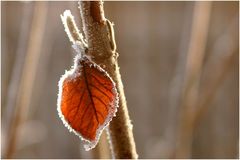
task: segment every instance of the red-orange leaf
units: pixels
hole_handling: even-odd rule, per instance
[[[108,124],[111,120],[115,114],[117,110],[118,97],[116,89],[115,84],[109,75],[100,67],[93,62],[89,60],[86,56],[82,57],[78,55],[75,60],[75,65],[73,69],[65,73],[60,80],[59,84],[58,107],[59,114],[62,119],[67,127],[72,131],[78,135],[84,140],[87,141],[87,145],[85,145],[86,150],[93,148],[97,143],[100,135],[102,131]]]

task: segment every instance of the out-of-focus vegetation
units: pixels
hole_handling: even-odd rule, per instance
[[[238,57],[239,51],[239,2],[123,2],[107,2],[104,5],[106,17],[115,23],[115,32],[120,69],[125,91],[139,158],[238,158],[239,126],[239,97],[238,93],[239,83]],[[6,2],[1,2],[1,106],[2,126],[1,130],[2,154],[9,152],[13,158],[95,158],[101,155],[109,158],[109,152],[98,148],[89,152],[84,151],[79,139],[68,131],[62,124],[57,114],[56,107],[58,88],[58,80],[65,70],[70,68],[75,54],[61,24],[60,15],[65,9],[70,9],[74,15],[79,27],[81,26],[76,2]]]

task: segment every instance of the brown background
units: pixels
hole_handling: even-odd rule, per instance
[[[195,2],[105,2],[104,5],[106,17],[115,23],[115,32],[120,69],[126,95],[129,112],[133,125],[133,129],[137,150],[140,158],[180,158],[175,155],[176,138],[178,134],[177,124],[181,121],[178,117],[182,108],[178,101],[181,91],[177,92],[185,75],[184,71],[190,36]],[[81,141],[64,127],[57,114],[56,108],[58,88],[58,80],[65,70],[70,68],[73,62],[74,52],[64,30],[60,17],[64,10],[70,9],[75,17],[79,27],[81,23],[76,2],[2,2],[1,11],[1,73],[2,143],[2,154],[4,154],[8,142],[7,129],[17,104],[16,99],[20,95],[24,94],[24,89],[18,93],[19,84],[15,80],[23,75],[22,68],[25,61],[26,49],[29,44],[29,39],[34,7],[40,3],[45,3],[47,12],[44,27],[38,29],[43,30],[43,37],[39,52],[40,56],[37,62],[31,95],[29,107],[24,111],[26,114],[24,122],[20,124],[17,145],[13,158],[92,158],[92,152],[85,152]],[[211,103],[207,103],[206,112],[200,116],[194,128],[190,158],[238,158],[239,127],[238,120],[239,116],[238,75],[238,59],[236,55],[215,93]],[[207,93],[212,87],[206,87],[207,82],[215,77],[215,74],[223,69],[216,66],[232,54],[238,54],[239,50],[238,42],[239,14],[238,2],[212,2],[211,12],[206,49],[200,81],[201,96]],[[18,84],[10,89],[10,83]],[[7,108],[7,103],[15,102]],[[173,81],[176,76],[181,79]],[[176,147],[184,147],[183,144]]]

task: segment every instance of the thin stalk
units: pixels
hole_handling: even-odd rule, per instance
[[[193,120],[192,114],[196,109],[196,104],[199,92],[199,87],[203,61],[205,54],[205,49],[207,41],[208,30],[211,10],[211,2],[195,2],[193,20],[189,47],[187,60],[185,80],[181,106],[182,108],[180,115],[179,133],[179,137],[177,139],[176,158],[190,158],[191,154],[193,134],[193,127],[194,129],[192,118]]]
[[[169,102],[169,110],[168,115],[166,120],[167,126],[166,124],[167,127],[165,131],[166,141],[169,145],[169,151],[168,158],[170,158],[174,156],[174,152],[176,148],[177,127],[177,124],[179,113],[181,109],[179,105],[181,98],[182,90],[184,86],[183,87],[184,79],[184,74],[183,74],[186,68],[185,66],[187,59],[187,51],[190,37],[190,33],[189,30],[191,29],[192,15],[188,13],[192,11],[192,3],[189,3],[184,10],[185,10],[184,17],[183,26],[179,48],[179,52],[174,72],[174,75],[170,83],[169,96],[170,97]]]
[[[41,46],[43,38],[44,29],[47,15],[47,3],[45,2],[35,2],[35,6],[33,16],[33,21],[31,27],[30,34],[26,56],[22,74],[19,86],[19,90],[17,98],[17,101],[14,113],[16,113],[15,114],[12,120],[10,129],[9,133],[9,137],[5,157],[10,159],[13,155],[15,151],[18,138],[19,131],[19,127],[24,121],[27,115],[28,110],[30,106],[31,97],[35,80],[39,57],[40,57]]]
[[[231,73],[229,71],[233,65],[235,63],[233,63],[236,58],[238,58],[237,50],[233,50],[235,51],[232,51],[231,55],[225,59],[216,66],[218,66],[215,74],[217,75],[211,80],[210,81],[208,85],[209,86],[206,92],[199,101],[198,109],[194,114],[193,121],[193,126],[196,126],[197,122],[201,119],[202,115],[204,115],[211,105],[211,104],[215,97],[217,92],[221,85],[227,77],[227,74]]]
[[[13,119],[16,105],[17,94],[19,89],[19,85],[21,77],[23,65],[24,65],[24,59],[26,51],[28,39],[29,37],[29,27],[30,29],[33,8],[33,4],[31,3],[24,3],[23,10],[22,20],[20,28],[20,33],[18,39],[17,47],[16,51],[13,65],[13,69],[11,73],[11,77],[9,82],[7,94],[6,99],[6,104],[4,112],[3,117],[6,123],[2,125],[5,128],[7,137],[7,144],[8,142],[8,137],[11,126],[11,120]]]
[[[238,22],[237,17],[239,16],[235,16],[229,25],[222,34],[218,37],[211,50],[210,49],[211,55],[205,66],[205,68],[209,68],[205,76],[206,77],[204,81],[205,81],[204,86],[201,92],[201,95],[198,101],[198,106],[194,116],[194,126],[198,126],[197,125],[201,118],[208,110],[217,93],[217,92],[221,85],[228,76],[226,75],[230,72],[229,71],[234,64],[234,60],[237,58],[238,54],[239,45],[238,42],[238,36],[236,36],[234,31],[236,31],[238,26]],[[214,71],[214,74],[210,74],[213,73]]]

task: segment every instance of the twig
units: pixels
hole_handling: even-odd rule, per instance
[[[211,2],[195,2],[194,14],[193,19],[190,42],[189,46],[187,64],[186,68],[185,87],[183,92],[182,103],[182,108],[180,118],[181,118],[179,128],[179,136],[177,140],[176,157],[179,158],[188,158],[191,156],[192,140],[193,128],[192,113],[195,111],[198,94],[200,78],[202,69],[203,58],[204,58],[208,32],[208,26],[210,17],[211,9]]]
[[[77,42],[78,40],[79,42],[82,46],[82,48],[87,48],[87,45],[83,38],[82,34],[80,33],[78,28],[75,22],[74,18],[71,13],[70,10],[66,10],[62,16],[61,14],[61,17],[64,27],[69,39],[73,44]]]
[[[19,131],[19,125],[23,122],[26,117],[29,107],[31,99],[32,90],[35,80],[36,74],[36,70],[38,65],[38,61],[40,54],[41,46],[43,37],[43,33],[47,15],[47,6],[46,2],[36,2],[34,10],[32,26],[31,27],[30,35],[26,57],[23,69],[23,73],[20,82],[20,84],[15,111],[15,115],[12,121],[9,136],[9,140],[7,146],[6,154],[5,157],[7,158],[11,158],[15,150],[18,135]]]
[[[110,136],[112,141],[115,158],[138,158],[136,151],[135,144],[132,131],[132,125],[129,118],[124,92],[118,65],[117,60],[118,53],[115,50],[115,42],[112,35],[114,35],[112,25],[112,23],[105,19],[104,14],[103,7],[103,3],[98,1],[94,1],[90,2],[86,1],[80,1],[79,5],[83,26],[83,28],[88,45],[88,50],[87,54],[91,55],[92,59],[103,68],[107,71],[114,81],[115,81],[119,95],[119,106],[118,111],[116,115],[110,124]]]

